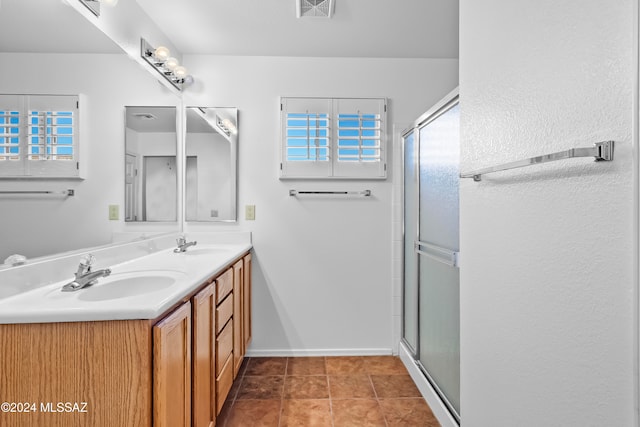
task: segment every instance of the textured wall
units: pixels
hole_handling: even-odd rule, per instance
[[[461,273],[462,418],[464,427],[489,426],[631,426],[634,418],[634,319],[633,244],[634,240],[632,139],[633,39],[634,8],[632,0],[554,1],[525,2],[461,0],[460,90],[462,113],[462,171],[613,139],[616,143],[615,162],[596,164],[588,159],[570,160],[488,175],[479,183],[464,179],[461,188],[461,248],[464,263]]]

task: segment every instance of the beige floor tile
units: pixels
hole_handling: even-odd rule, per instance
[[[282,399],[284,376],[248,376],[243,377],[236,398],[237,400],[258,399],[270,400],[275,399]]]
[[[341,375],[337,376],[328,376],[330,393],[332,399],[368,398],[374,398],[375,396],[371,381],[368,375]]]
[[[287,371],[287,375],[326,375],[325,361],[325,357],[295,357],[293,358],[288,358]]]
[[[393,356],[371,356],[364,358],[365,367],[368,374],[408,375],[408,372],[399,357]]]
[[[423,398],[412,398],[410,399],[383,399],[379,400],[382,411],[389,427],[440,427],[440,425],[427,404]]]
[[[363,427],[386,427],[385,419],[377,400],[373,399],[352,399],[350,400],[340,400],[332,401],[332,411],[334,423],[334,427],[352,427],[356,426]]]
[[[284,397],[286,399],[329,399],[329,390],[326,376],[285,376]]]
[[[415,384],[409,375],[370,375],[373,384],[375,392],[378,398],[398,398],[421,397],[421,395]]]
[[[281,400],[243,400],[241,401],[236,401],[230,409],[229,413],[226,418],[226,422],[224,427],[278,427],[280,418],[281,404]],[[221,425],[217,424],[218,427]]]
[[[326,363],[327,374],[332,375],[343,375],[362,374],[366,373],[365,363],[363,357],[355,356],[357,357],[345,356],[339,356],[337,357],[325,357]]]
[[[330,401],[327,399],[320,400],[316,399],[307,399],[303,400],[282,400],[282,410],[280,422],[280,427],[333,427],[330,405]]]
[[[244,375],[260,376],[261,375],[285,375],[287,362],[287,357],[258,357],[256,358],[251,358],[244,372]]]

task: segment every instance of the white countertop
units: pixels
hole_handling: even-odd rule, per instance
[[[73,273],[65,280],[41,286],[0,299],[0,323],[29,323],[141,319],[155,319],[203,284],[208,278],[221,272],[227,266],[252,248],[251,243],[225,243],[223,244],[199,244],[190,248],[184,253],[174,253],[172,248],[162,250],[114,265],[95,265],[94,270],[109,267],[112,271],[110,276],[99,279],[95,285],[72,292],[61,292],[62,286],[73,280]],[[144,292],[137,295],[109,297],[105,299],[102,295],[106,293],[114,293],[113,289],[105,289],[110,285],[116,285],[126,290],[127,284],[126,279],[145,277],[150,286],[146,287]],[[156,289],[152,283],[156,278],[158,285]]]

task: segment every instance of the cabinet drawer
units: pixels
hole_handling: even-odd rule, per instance
[[[228,357],[232,354],[233,346],[233,322],[229,321],[226,325],[221,333],[217,336],[216,341],[216,376],[220,375],[220,374],[223,369]]]
[[[220,373],[216,379],[216,410],[217,414],[219,414],[224,404],[233,383],[233,357],[228,357]]]
[[[229,295],[225,300],[216,307],[216,334],[219,334],[233,314],[233,308],[234,310],[233,301],[233,296]]]
[[[226,296],[232,291],[233,287],[233,269],[229,269],[226,271],[216,279],[216,291],[217,299],[216,303],[218,304],[223,301]]]

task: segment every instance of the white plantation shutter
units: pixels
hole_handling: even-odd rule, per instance
[[[281,98],[281,154],[280,179],[294,178],[298,179],[311,178],[343,178],[382,179],[386,178],[385,150],[385,140],[386,100],[382,98],[349,99],[345,98]]]
[[[331,101],[326,99],[290,98],[281,98],[281,107],[282,158],[281,167],[281,177],[327,177],[331,172]]]
[[[25,147],[23,146],[25,118],[23,112],[24,101],[20,95],[0,95],[0,175],[22,175],[24,167],[24,155]]]
[[[385,178],[385,165],[383,159],[383,139],[385,134],[384,123],[386,104],[385,99],[336,99],[334,103],[334,113],[337,121],[336,132],[336,161],[334,165],[334,176],[349,178]]]
[[[9,177],[79,177],[78,136],[78,96],[54,95],[0,95],[0,176]]]

